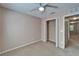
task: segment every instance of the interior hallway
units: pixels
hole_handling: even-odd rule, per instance
[[[73,47],[79,46],[79,34],[75,33],[73,34],[71,34],[69,42],[69,46],[67,47],[75,46]]]
[[[0,56],[79,56],[79,43],[77,42],[78,43],[73,42],[75,43],[72,42],[75,40],[69,41],[73,43],[70,43],[70,45],[66,48],[64,50],[59,48],[56,48],[54,44],[53,46],[53,43],[49,42],[44,42],[40,41],[31,45],[26,46],[22,48],[17,49],[3,54]]]

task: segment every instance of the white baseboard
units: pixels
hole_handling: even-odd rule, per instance
[[[38,41],[34,41],[29,43],[23,44],[25,45],[18,46],[14,48],[13,48],[0,52],[0,54],[6,53],[13,50],[26,46],[37,42],[42,40],[36,40]]]
[[[52,39],[48,39],[49,41],[56,42],[56,41]]]
[[[47,40],[41,39],[41,41],[46,42],[47,42]]]

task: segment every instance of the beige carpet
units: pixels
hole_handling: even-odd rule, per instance
[[[50,42],[42,42],[42,41],[35,43],[31,45],[26,46],[22,48],[17,49],[3,54],[0,56],[79,56],[79,41],[76,41],[72,39],[69,40],[71,40],[67,48],[63,49],[65,50],[58,48],[56,48],[54,44]],[[78,40],[78,36],[77,35],[76,40]],[[74,36],[73,38],[75,38]]]

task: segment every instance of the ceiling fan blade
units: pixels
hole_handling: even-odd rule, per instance
[[[51,12],[50,15],[53,14],[55,14],[55,12]]]
[[[48,4],[40,3],[40,7],[43,7]]]
[[[59,8],[57,6],[47,5],[45,7],[57,8]]]
[[[41,2],[40,4],[40,8],[42,6]]]
[[[46,7],[44,7],[44,11],[42,12],[46,12]]]
[[[38,6],[37,8],[31,10],[31,12],[37,10],[38,10]]]

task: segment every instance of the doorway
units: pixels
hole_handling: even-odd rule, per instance
[[[53,43],[56,47],[56,19],[52,19],[54,20],[48,20],[47,23],[47,41]]]
[[[72,47],[76,45],[79,45],[79,14],[75,14],[77,15],[73,15],[65,17],[65,47],[69,47],[72,46]]]

